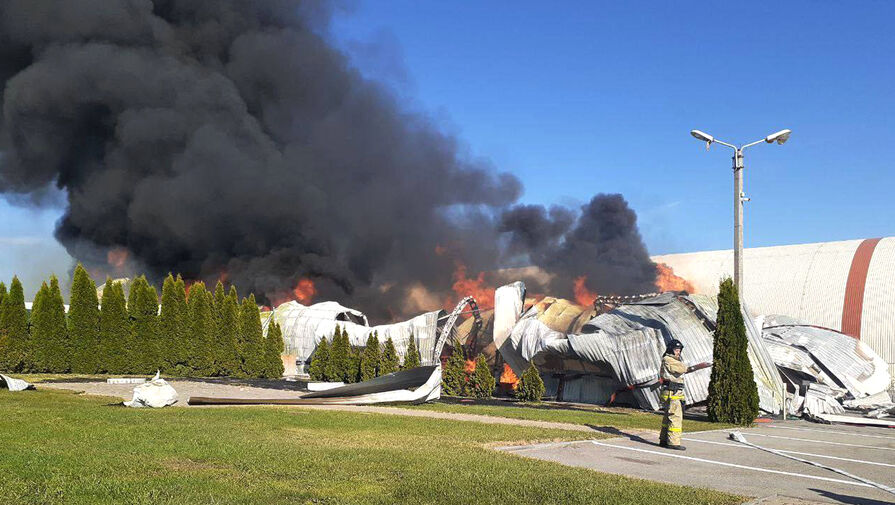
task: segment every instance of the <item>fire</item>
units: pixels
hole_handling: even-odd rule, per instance
[[[590,291],[586,286],[587,276],[581,276],[574,279],[574,297],[577,304],[585,306],[591,305],[598,296],[596,293]]]
[[[467,278],[467,267],[459,261],[455,261],[456,266],[453,276],[454,281],[452,288],[457,296],[457,301],[467,296],[474,297],[480,309],[484,310],[493,308],[494,296],[494,287],[486,285],[485,276],[485,272],[480,272],[475,278]],[[451,307],[452,305],[449,299],[446,305]]]
[[[508,364],[503,364],[503,370],[498,381],[498,383],[502,388],[512,390],[516,390],[519,380],[516,375]]]
[[[671,267],[663,263],[656,264],[657,276],[655,284],[658,291],[662,292],[669,291],[685,291],[692,294],[696,292],[695,288],[690,282],[683,278],[676,275]]]
[[[298,282],[293,290],[293,294],[296,300],[305,305],[310,303],[317,291],[315,286],[312,280],[308,278],[301,278]]]
[[[129,256],[129,252],[126,248],[120,247],[116,247],[107,251],[107,263],[114,268],[119,271],[123,268],[126,263]]]
[[[442,256],[447,252],[447,248],[446,247],[439,244],[436,244],[434,251],[436,255],[441,256]]]
[[[475,372],[476,366],[476,362],[473,360],[469,360],[467,359],[465,363],[465,372],[470,374]]]

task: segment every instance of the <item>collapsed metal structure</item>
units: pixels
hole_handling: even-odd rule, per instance
[[[380,342],[391,337],[401,358],[414,338],[423,366],[438,366],[445,347],[459,341],[472,354],[482,353],[495,371],[508,365],[518,377],[532,362],[539,367],[549,395],[557,400],[601,404],[627,404],[650,410],[659,409],[659,367],[666,344],[673,338],[685,343],[684,361],[688,365],[711,363],[718,301],[712,296],[670,292],[629,297],[599,297],[588,307],[558,298],[526,299],[525,283],[518,281],[496,289],[494,310],[480,311],[474,298],[466,297],[449,313],[442,310],[425,313],[403,322],[371,327],[362,313],[330,301],[307,306],[294,302],[283,304],[265,317],[264,329],[275,319],[282,327],[287,354],[297,374],[303,374],[321,338],[331,338],[337,325],[347,333],[352,347],[363,347],[371,332],[378,332]],[[759,395],[760,410],[773,414],[807,415],[816,419],[843,413],[845,408],[861,409],[874,418],[885,417],[894,405],[886,391],[892,382],[885,361],[862,342],[833,330],[806,325],[778,315],[752,319],[744,306],[742,310],[747,332],[748,354]],[[379,384],[376,396],[357,398],[354,391],[341,388],[326,391],[327,402],[412,401],[427,401],[438,397],[440,390],[431,374],[424,379],[427,387],[417,393],[380,390],[389,384]],[[685,390],[688,405],[706,401],[711,368],[700,369],[688,375]],[[350,393],[351,400],[337,399]]]

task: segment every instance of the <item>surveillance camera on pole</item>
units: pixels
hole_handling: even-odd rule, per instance
[[[760,140],[739,147],[716,139],[713,136],[699,130],[694,129],[689,133],[695,138],[706,143],[706,150],[710,147],[712,143],[717,143],[728,147],[734,150],[733,162],[734,180],[734,280],[740,300],[743,300],[742,284],[743,274],[742,258],[743,254],[743,203],[750,200],[743,191],[743,178],[742,174],[743,164],[743,151],[747,148],[762,142],[784,144],[789,138],[792,132],[788,128],[771,134]]]

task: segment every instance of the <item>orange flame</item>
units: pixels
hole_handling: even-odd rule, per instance
[[[479,308],[483,310],[493,308],[494,298],[494,287],[488,286],[484,278],[485,273],[481,272],[474,278],[467,278],[467,267],[459,261],[455,261],[456,266],[453,276],[454,281],[452,288],[457,297],[457,301],[467,296],[471,296],[475,298]],[[447,300],[446,305],[451,308],[452,305],[451,300]]]
[[[436,244],[434,251],[436,255],[441,256],[442,256],[447,252],[447,248],[446,247],[439,244]]]
[[[587,276],[578,276],[574,281],[574,297],[577,304],[585,306],[592,305],[598,295],[587,288],[586,286]]]
[[[114,268],[119,271],[123,268],[129,256],[129,252],[126,248],[120,247],[116,247],[107,251],[107,263]]]
[[[672,268],[666,264],[662,263],[656,264],[657,276],[655,283],[657,290],[661,292],[670,291],[685,291],[692,294],[696,292],[695,287],[687,280],[675,274]]]
[[[473,360],[466,360],[465,365],[465,372],[468,373],[474,373],[476,368],[476,362]]]
[[[503,364],[503,370],[498,381],[498,383],[502,388],[507,389],[516,390],[519,380],[516,375],[508,364]]]
[[[311,302],[317,291],[315,286],[312,280],[308,278],[301,278],[298,282],[293,290],[293,294],[296,300],[303,304],[307,304]]]

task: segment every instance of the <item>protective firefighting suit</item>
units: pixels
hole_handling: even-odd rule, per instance
[[[661,369],[661,377],[663,381],[660,397],[664,411],[664,416],[660,436],[660,444],[664,446],[679,447],[681,444],[683,411],[682,406],[684,399],[684,375],[687,371],[687,367],[680,358],[676,357],[672,354],[667,354],[663,357]]]

